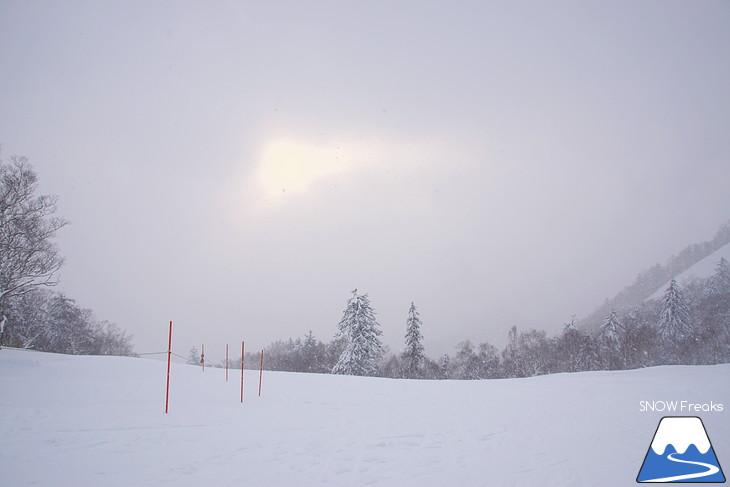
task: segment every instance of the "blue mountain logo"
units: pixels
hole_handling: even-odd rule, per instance
[[[664,417],[660,421],[637,477],[637,483],[658,483],[681,482],[706,483],[724,483],[726,480],[708,436],[703,423],[699,417]]]

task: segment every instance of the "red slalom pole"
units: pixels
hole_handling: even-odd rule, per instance
[[[201,349],[201,358],[202,370],[204,373],[205,367],[205,361],[204,348],[204,344],[202,344]]]
[[[264,352],[263,348],[261,351],[260,368],[260,374],[259,381],[258,394],[259,398],[261,396],[262,376]]]
[[[171,347],[172,331],[173,323],[174,322],[170,321],[169,326],[168,353],[167,370],[166,397],[165,406],[165,413],[167,414],[169,410],[169,394],[170,378],[171,356]]]
[[[246,342],[242,341],[241,364],[241,383],[240,400],[242,404],[244,401],[244,369],[245,347],[245,343]]]
[[[228,377],[229,361],[229,356],[228,352],[229,348],[227,343],[226,346],[226,359],[225,364],[226,372],[225,374],[226,382],[228,381]]]

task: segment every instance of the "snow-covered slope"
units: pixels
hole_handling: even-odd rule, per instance
[[[339,376],[265,372],[261,398],[257,397],[258,371],[247,371],[245,404],[239,402],[240,375],[234,372],[226,383],[223,371],[173,364],[169,415],[164,413],[166,363],[132,358],[74,357],[3,349],[0,353],[0,481],[3,486],[219,486],[420,486],[602,486],[633,485],[660,418],[668,412],[641,412],[643,401],[685,400],[694,403],[723,403],[725,411],[688,414],[701,415],[721,464],[730,464],[730,394],[727,387],[730,365],[694,367],[662,367],[633,371],[566,374],[518,380],[470,381],[412,381]]]
[[[730,261],[730,242],[713,253],[701,260],[691,267],[673,278],[681,285],[683,285],[690,280],[696,278],[705,278],[709,277],[715,273],[717,264],[723,256],[726,260]],[[648,300],[656,299],[662,297],[670,283],[667,282],[648,298]]]

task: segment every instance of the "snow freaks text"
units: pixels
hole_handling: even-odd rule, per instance
[[[639,412],[665,412],[689,414],[703,412],[722,412],[724,408],[723,404],[710,401],[709,403],[697,403],[690,401],[680,400],[665,401],[667,400],[649,401],[643,400],[639,402]]]

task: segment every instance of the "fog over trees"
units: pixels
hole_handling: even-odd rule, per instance
[[[309,331],[304,337],[275,341],[266,348],[266,369],[274,370],[421,379],[482,379],[532,376],[551,373],[593,370],[616,370],[668,364],[712,364],[730,361],[730,268],[725,257],[718,260],[714,274],[705,279],[695,279],[682,286],[672,278],[660,299],[646,299],[656,288],[654,283],[689,267],[730,241],[730,224],[725,224],[711,242],[690,246],[663,266],[658,265],[641,274],[635,283],[601,308],[604,312],[599,325],[592,327],[589,319],[582,327],[572,318],[556,336],[548,336],[544,330],[511,328],[506,331],[507,343],[501,351],[490,343],[458,342],[453,353],[433,359],[423,347],[424,321],[414,302],[403,311],[404,341],[402,350],[389,350],[381,343],[382,329],[376,318],[376,307],[365,293],[354,291],[346,303],[335,336],[329,341],[323,341]],[[70,223],[56,214],[56,196],[38,195],[38,176],[25,157],[11,157],[9,162],[0,161],[0,345],[71,354],[134,355],[131,336],[114,324],[97,318],[91,310],[82,307],[71,297],[53,290],[63,258],[54,240],[57,232]],[[191,350],[189,363],[199,363],[198,350]]]
[[[374,310],[366,296],[354,294],[348,302],[337,339],[327,343],[315,339],[310,332],[307,337],[274,342],[267,349],[266,369],[305,372],[332,372],[398,378],[451,379],[480,379],[526,377],[553,373],[598,370],[618,370],[670,364],[712,364],[730,362],[730,270],[727,262],[723,257],[717,264],[715,273],[707,279],[695,279],[683,288],[672,279],[661,298],[644,302],[623,313],[611,308],[597,330],[591,331],[578,327],[574,319],[566,323],[561,333],[552,337],[538,329],[520,330],[514,325],[507,331],[508,343],[501,351],[489,343],[476,344],[468,340],[460,342],[452,355],[444,354],[438,362],[428,357],[422,346],[421,318],[413,302],[407,314],[404,349],[400,351],[386,351],[379,360],[373,361],[376,354],[368,355],[368,368],[353,366],[356,362],[352,336],[353,323],[374,323]],[[361,338],[359,346],[377,338],[381,333],[370,333],[369,339]],[[372,342],[375,350],[380,346],[378,340]]]

